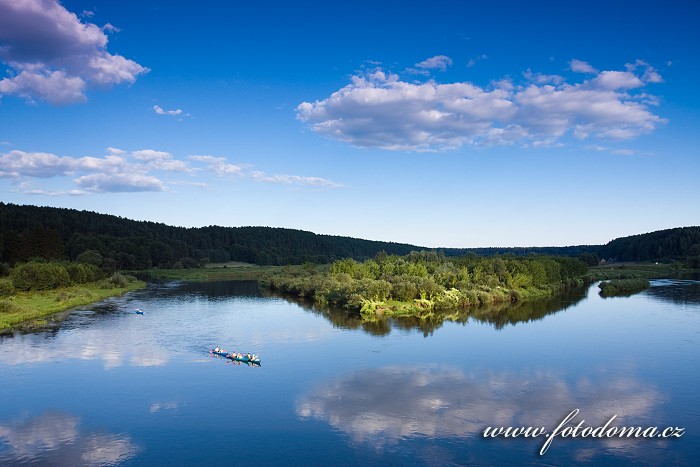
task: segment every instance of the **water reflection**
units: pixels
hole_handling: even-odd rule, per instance
[[[101,360],[107,369],[115,368],[127,365],[142,367],[165,365],[169,360],[168,355],[152,341],[145,340],[115,340],[109,333],[109,329],[99,328],[88,328],[81,331],[80,335],[76,334],[63,334],[60,339],[55,338],[54,333],[18,334],[12,337],[0,337],[0,363],[11,365],[57,361],[68,359],[95,360]],[[52,342],[50,346],[45,345],[49,338]]]
[[[344,329],[361,329],[370,334],[381,336],[390,334],[393,328],[406,330],[419,329],[425,337],[431,335],[448,321],[465,324],[472,320],[493,325],[498,330],[510,325],[540,320],[549,315],[565,310],[583,300],[587,295],[588,287],[569,289],[553,297],[542,300],[514,303],[504,303],[446,312],[435,312],[425,317],[381,318],[371,322],[363,321],[358,312],[349,311],[339,308],[315,305],[312,301],[299,299],[288,296],[283,296],[286,300],[298,304],[304,309],[314,314],[324,317],[336,327]]]
[[[233,296],[254,298],[263,296],[257,282],[252,280],[235,281],[231,280],[223,281],[191,282],[185,282],[179,283],[177,287],[178,293],[183,293],[212,299],[229,298]]]
[[[117,465],[135,456],[140,450],[127,435],[80,431],[80,418],[61,412],[47,412],[35,418],[25,418],[6,423],[0,423],[0,462],[5,465],[31,463],[38,463],[44,465]]]
[[[652,298],[667,302],[684,305],[696,305],[700,304],[700,280],[669,279],[651,280],[651,288],[647,289],[646,294]]]
[[[465,373],[458,369],[444,367],[422,368],[386,367],[358,372],[322,384],[296,402],[296,412],[300,417],[322,420],[348,435],[354,442],[367,444],[380,451],[384,445],[397,443],[403,439],[425,437],[431,438],[480,437],[487,426],[544,427],[550,431],[573,409],[578,408],[587,426],[602,426],[615,414],[618,418],[609,426],[656,425],[659,420],[652,418],[664,398],[657,389],[630,375],[601,371],[596,374],[568,380],[559,375],[539,372],[487,372],[483,374]],[[638,439],[604,439],[599,444],[608,450],[627,455],[641,446]],[[641,440],[645,446],[657,441]]]

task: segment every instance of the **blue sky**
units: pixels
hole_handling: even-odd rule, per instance
[[[700,95],[696,90],[700,67],[700,5],[693,2],[538,2],[236,2],[0,0],[0,198],[5,202],[75,208],[182,226],[274,226],[435,247],[544,246],[604,243],[616,237],[700,223]]]

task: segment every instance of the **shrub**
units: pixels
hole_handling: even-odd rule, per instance
[[[128,278],[120,273],[116,272],[111,276],[109,280],[114,286],[122,288],[127,286],[128,284]]]
[[[47,290],[70,285],[70,276],[64,266],[54,263],[42,263],[32,262],[18,265],[13,270],[11,274],[12,284],[16,289],[25,291],[32,290]]]
[[[71,263],[66,268],[73,283],[79,284],[97,281],[101,276],[101,272],[99,268],[93,264],[87,263]]]
[[[10,301],[8,300],[0,300],[0,313],[7,313],[14,312],[18,311],[19,307]]]
[[[12,295],[15,293],[15,289],[11,281],[9,280],[0,280],[0,297],[7,297]]]

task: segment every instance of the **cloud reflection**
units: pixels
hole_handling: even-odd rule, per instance
[[[100,328],[93,329],[81,329],[80,333],[64,332],[59,339],[53,339],[51,345],[47,345],[47,334],[36,334],[16,335],[3,339],[0,348],[0,362],[4,364],[13,365],[74,359],[89,360],[101,360],[106,369],[121,367],[127,363],[132,366],[140,367],[165,365],[169,360],[169,354],[163,351],[156,342],[143,340],[135,342],[124,339],[118,340],[107,336],[108,331]]]
[[[135,456],[140,450],[127,435],[118,434],[80,432],[80,418],[61,412],[46,412],[40,416],[35,418],[17,420],[6,424],[0,424],[0,463],[23,463],[32,462],[47,465],[117,465]],[[2,448],[3,443],[7,448]]]
[[[657,424],[649,418],[663,399],[658,391],[629,376],[604,374],[568,380],[554,374],[533,372],[507,373],[465,374],[460,370],[441,367],[414,369],[389,367],[362,371],[321,385],[297,401],[296,413],[301,417],[322,420],[351,437],[354,442],[369,444],[379,450],[386,444],[393,444],[407,438],[480,437],[487,426],[543,427],[551,431],[572,409],[579,408],[587,426],[601,426],[613,415],[619,416],[613,425],[624,426],[643,423]],[[610,450],[623,450],[640,446],[635,440],[596,440]]]

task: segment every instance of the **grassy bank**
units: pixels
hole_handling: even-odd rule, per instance
[[[113,296],[117,296],[144,287],[145,283],[141,281],[128,282],[124,287],[106,287],[104,281],[70,286],[51,290],[39,291],[18,291],[12,296],[0,299],[0,333],[7,332],[12,328],[20,324],[41,325],[46,323],[46,318],[57,313],[74,307],[89,304]]]
[[[599,285],[600,291],[600,295],[604,297],[629,296],[647,289],[650,287],[650,283],[648,279],[644,278],[635,278],[631,279],[615,279],[608,281],[601,282]]]
[[[299,270],[303,266],[261,266],[244,263],[237,263],[234,265],[227,263],[221,266],[210,265],[205,268],[191,269],[161,269],[155,268],[143,271],[133,271],[129,273],[142,280],[162,282],[181,280],[186,281],[205,281],[228,280],[259,280],[267,274],[289,271]]]
[[[586,277],[587,281],[592,282],[615,279],[644,279],[665,278],[674,277],[684,272],[690,272],[680,263],[661,264],[655,263],[615,263],[608,265],[591,267]]]

